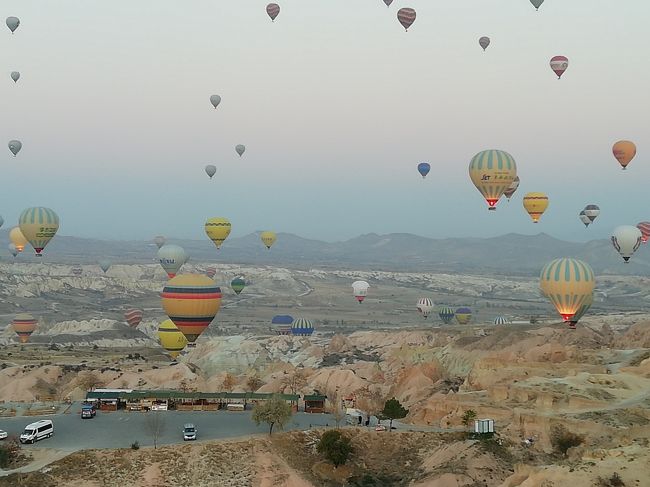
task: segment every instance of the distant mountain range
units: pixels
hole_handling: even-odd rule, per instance
[[[306,268],[313,266],[332,268],[371,269],[390,271],[426,271],[471,274],[535,275],[546,262],[556,257],[576,257],[589,262],[597,273],[646,275],[650,273],[650,246],[642,246],[632,258],[630,264],[625,264],[608,240],[596,240],[585,243],[563,241],[542,233],[534,236],[509,234],[493,238],[458,238],[434,239],[408,234],[367,234],[344,241],[331,243],[303,238],[293,234],[281,233],[271,250],[267,250],[259,239],[259,234],[254,233],[241,237],[228,239],[219,251],[209,240],[169,240],[186,248],[193,262],[240,263]],[[47,248],[45,260],[50,262],[88,264],[97,262],[101,258],[106,258],[115,263],[149,263],[155,261],[157,249],[153,242],[139,241],[111,241],[87,239],[67,236],[57,236]],[[0,231],[0,241],[3,245],[1,254],[5,262],[14,260],[7,251],[8,231]],[[35,261],[30,248],[15,260],[20,261]]]

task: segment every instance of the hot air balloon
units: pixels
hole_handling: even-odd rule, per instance
[[[210,97],[210,101],[214,108],[216,109],[218,105],[219,105],[221,101],[221,97],[218,95],[211,95]]]
[[[303,318],[296,318],[292,323],[291,327],[291,331],[292,335],[297,336],[309,336],[313,334],[314,328],[313,324],[310,320]]]
[[[29,242],[25,237],[21,231],[19,227],[15,227],[10,230],[9,234],[9,238],[11,242],[19,253],[23,251],[25,246]]]
[[[558,77],[559,80],[568,67],[569,63],[568,59],[564,56],[554,56],[550,61],[550,67],[555,73]]]
[[[20,73],[16,71],[12,71],[10,75],[12,80],[15,82],[17,82],[18,81],[20,77]]]
[[[11,16],[6,18],[6,24],[13,34],[20,24],[20,20],[17,17]]]
[[[490,210],[495,210],[498,202],[501,197],[513,182],[517,175],[517,170],[515,161],[513,157],[505,151],[495,150],[487,150],[478,153],[472,159],[469,166],[469,172],[471,180],[487,201]]]
[[[640,231],[642,235],[642,241],[643,243],[647,243],[647,242],[650,237],[650,222],[640,222],[637,226],[637,227]]]
[[[545,0],[530,0],[533,6],[538,10],[540,6],[541,6],[544,1]]]
[[[536,192],[532,192],[526,194],[523,199],[523,205],[525,209],[532,219],[533,223],[538,223],[539,219],[546,210],[548,206],[549,202],[547,194]]]
[[[22,148],[22,143],[18,140],[11,140],[8,144],[9,149],[14,156],[15,157]]]
[[[272,318],[271,325],[272,323],[272,329],[279,335],[290,335],[292,330],[291,326],[294,320],[292,316],[286,315],[277,315]]]
[[[277,238],[275,232],[269,231],[265,231],[260,233],[260,238],[263,243],[267,248],[268,249],[270,249],[272,245],[276,242]]]
[[[416,11],[412,8],[402,8],[397,12],[397,17],[399,21],[407,32],[409,27],[413,24],[416,19]]]
[[[587,227],[591,224],[591,219],[586,215],[585,210],[583,210],[579,213],[579,217],[583,224]]]
[[[497,316],[494,320],[494,325],[506,325],[511,323],[511,321],[507,318],[503,316]]]
[[[239,144],[235,146],[236,153],[241,157],[244,153],[246,149],[245,145]]]
[[[392,4],[393,0],[383,0],[383,1],[386,5],[388,7]]]
[[[367,295],[368,290],[370,286],[366,281],[355,281],[352,285],[353,293],[358,302],[362,303]]]
[[[470,321],[472,316],[472,312],[470,308],[466,307],[459,307],[455,312],[455,317],[458,323],[458,324],[463,325],[468,324]]]
[[[217,170],[216,166],[212,165],[206,165],[205,167],[205,171],[207,175],[208,175],[211,180],[214,175],[215,175]]]
[[[160,264],[167,273],[169,278],[174,278],[184,263],[188,260],[188,256],[185,250],[180,246],[172,244],[165,244],[159,249],[157,254]]]
[[[159,249],[165,244],[166,241],[166,238],[163,236],[160,235],[155,237],[154,238],[153,240],[155,244]]]
[[[589,218],[591,223],[593,223],[595,219],[599,216],[600,212],[600,208],[596,205],[592,204],[585,206],[584,211],[585,215]]]
[[[614,144],[612,150],[614,156],[622,167],[623,170],[625,170],[627,166],[632,160],[635,156],[637,151],[636,146],[633,142],[625,140],[620,140]]]
[[[434,309],[434,305],[431,299],[427,298],[420,298],[417,302],[416,308],[422,315],[426,319],[433,310]]]
[[[78,277],[82,275],[83,274],[83,270],[81,267],[77,266],[71,268],[71,271],[73,275]]]
[[[37,326],[38,321],[31,315],[26,313],[21,313],[16,315],[12,322],[14,330],[18,336],[21,343],[26,343],[29,339],[32,334],[35,330]]]
[[[582,306],[592,297],[595,286],[595,279],[593,271],[587,263],[576,259],[568,258],[560,258],[552,261],[545,265],[540,274],[540,290],[553,304],[565,322],[570,321]]]
[[[214,277],[216,274],[216,268],[214,267],[208,267],[207,269],[206,267],[205,275],[210,278],[214,278]]]
[[[105,273],[107,273],[110,268],[112,264],[108,259],[102,259],[100,260],[99,260],[98,264],[101,270]]]
[[[627,264],[630,258],[634,254],[641,244],[642,240],[642,233],[636,226],[624,225],[625,226],[620,226],[615,229],[611,237],[612,244],[622,257]]]
[[[430,171],[431,167],[429,163],[424,162],[417,165],[418,171],[424,180]]]
[[[214,319],[219,310],[221,302],[221,290],[212,279],[200,274],[181,274],[169,280],[162,291],[162,306],[165,312],[187,339],[192,345],[200,335]]]
[[[40,256],[42,251],[55,235],[59,227],[59,220],[58,216],[53,210],[43,207],[34,207],[23,210],[19,217],[19,227],[22,233],[34,249],[37,256]]]
[[[167,351],[174,361],[176,358],[187,345],[187,340],[183,334],[171,320],[167,319],[160,324],[158,328],[158,335],[161,346]]]
[[[479,45],[483,48],[484,52],[490,44],[490,38],[485,36],[484,36],[479,39]]]
[[[143,318],[143,312],[141,309],[131,308],[125,311],[124,315],[125,319],[129,326],[134,328],[139,325]]]
[[[242,292],[245,287],[246,283],[245,280],[240,277],[235,277],[231,282],[231,287],[234,292],[238,295]]]
[[[453,319],[455,315],[454,311],[451,307],[447,306],[443,306],[439,308],[438,314],[441,319],[445,324],[450,324]]]
[[[507,189],[503,193],[509,201],[514,194],[518,188],[520,184],[520,180],[518,175],[515,178]]]
[[[219,217],[214,217],[207,220],[204,226],[206,235],[211,239],[218,249],[219,249],[225,240],[229,235],[231,231],[231,223],[227,218]]]
[[[9,243],[8,245],[8,249],[14,258],[15,257],[19,254],[19,251],[13,243]]]
[[[269,3],[266,8],[266,12],[273,22],[279,14],[280,12],[280,7],[278,4],[274,3]]]

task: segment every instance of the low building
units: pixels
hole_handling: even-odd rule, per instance
[[[306,413],[323,413],[325,410],[325,402],[328,396],[319,394],[313,394],[311,395],[304,395],[303,399],[305,404],[304,409]]]

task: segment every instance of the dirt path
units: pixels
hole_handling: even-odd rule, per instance
[[[253,487],[314,487],[314,485],[303,479],[298,473],[291,469],[285,461],[280,457],[268,451],[265,446],[260,445],[255,448],[255,477],[253,481]]]
[[[61,459],[75,452],[75,450],[63,450],[38,448],[40,449],[31,449],[30,452],[32,455],[32,462],[20,468],[12,470],[0,470],[0,476],[6,476],[15,473],[24,473],[37,471],[56,461]]]

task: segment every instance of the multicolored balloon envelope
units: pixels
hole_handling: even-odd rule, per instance
[[[311,320],[303,318],[297,318],[292,322],[291,329],[291,333],[295,336],[309,336],[313,334],[314,330],[314,326]]]
[[[569,60],[564,56],[554,56],[549,63],[551,68],[555,73],[558,77],[560,80],[562,76],[567,69],[569,65]]]
[[[443,306],[439,308],[438,314],[440,318],[445,324],[449,324],[454,318],[455,314],[454,310],[451,307],[447,306]]]
[[[519,176],[516,176],[515,178],[508,188],[503,193],[509,201],[514,194],[518,188],[520,184],[520,180]]]
[[[158,330],[158,335],[161,346],[169,353],[173,360],[178,356],[187,345],[187,340],[183,334],[171,320],[167,319],[160,324]]]
[[[277,315],[273,317],[271,322],[273,331],[279,335],[291,335],[292,325],[294,319],[291,315]]]
[[[455,317],[459,325],[463,325],[468,324],[471,320],[472,316],[472,312],[470,308],[466,307],[459,307],[455,312]]]
[[[221,290],[213,280],[204,275],[196,274],[181,274],[169,280],[162,291],[162,306],[165,312],[187,339],[189,343],[193,343],[209,325],[214,319],[220,308],[222,295]]]
[[[650,238],[650,222],[641,222],[636,225],[637,227],[640,231],[642,235],[642,241],[643,243],[647,243],[649,238]]]
[[[540,289],[543,295],[549,299],[565,322],[577,321],[575,316],[583,306],[592,299],[595,286],[595,278],[592,268],[585,262],[571,258],[560,258],[552,261],[545,265],[540,274]]]
[[[433,301],[429,298],[420,298],[417,302],[416,308],[421,315],[426,319],[430,314],[433,311],[434,307]]]
[[[239,277],[235,277],[231,282],[231,287],[233,291],[237,294],[240,294],[243,290],[245,288],[246,282],[243,278]]]
[[[515,161],[513,157],[505,151],[497,150],[488,150],[477,153],[472,159],[469,166],[469,174],[473,183],[488,203],[488,210],[496,210],[496,205],[503,194],[511,186],[517,175],[517,169]]]
[[[274,3],[269,3],[266,8],[267,15],[271,18],[272,22],[276,19],[280,12],[280,7],[278,4]]]
[[[59,227],[59,217],[53,210],[43,207],[33,207],[23,210],[19,218],[19,228],[23,235],[34,249],[37,256],[40,256],[42,251],[55,235]]]
[[[617,142],[613,146],[612,151],[614,156],[621,166],[624,171],[635,156],[637,151],[636,145],[632,141],[622,140]]]
[[[401,8],[397,13],[398,20],[407,32],[412,25],[416,19],[416,11],[412,8]]]
[[[540,218],[549,206],[549,200],[546,194],[538,192],[532,192],[526,194],[523,199],[523,206],[531,218],[534,223],[538,223]]]
[[[508,317],[500,316],[496,316],[493,322],[493,324],[498,326],[501,325],[506,325],[511,323],[510,319],[506,318]]]
[[[129,326],[134,328],[138,326],[141,322],[143,318],[143,312],[141,309],[132,308],[125,310],[124,316],[126,321]]]
[[[16,315],[12,322],[14,330],[18,336],[21,343],[26,343],[29,339],[32,334],[35,330],[37,326],[38,322],[31,314],[21,313]]]
[[[355,281],[352,285],[354,295],[358,302],[362,303],[367,295],[368,290],[370,286],[366,281]]]
[[[208,219],[204,225],[205,233],[213,242],[218,249],[219,249],[225,240],[229,235],[231,231],[231,224],[229,220],[223,217],[213,217]]]

